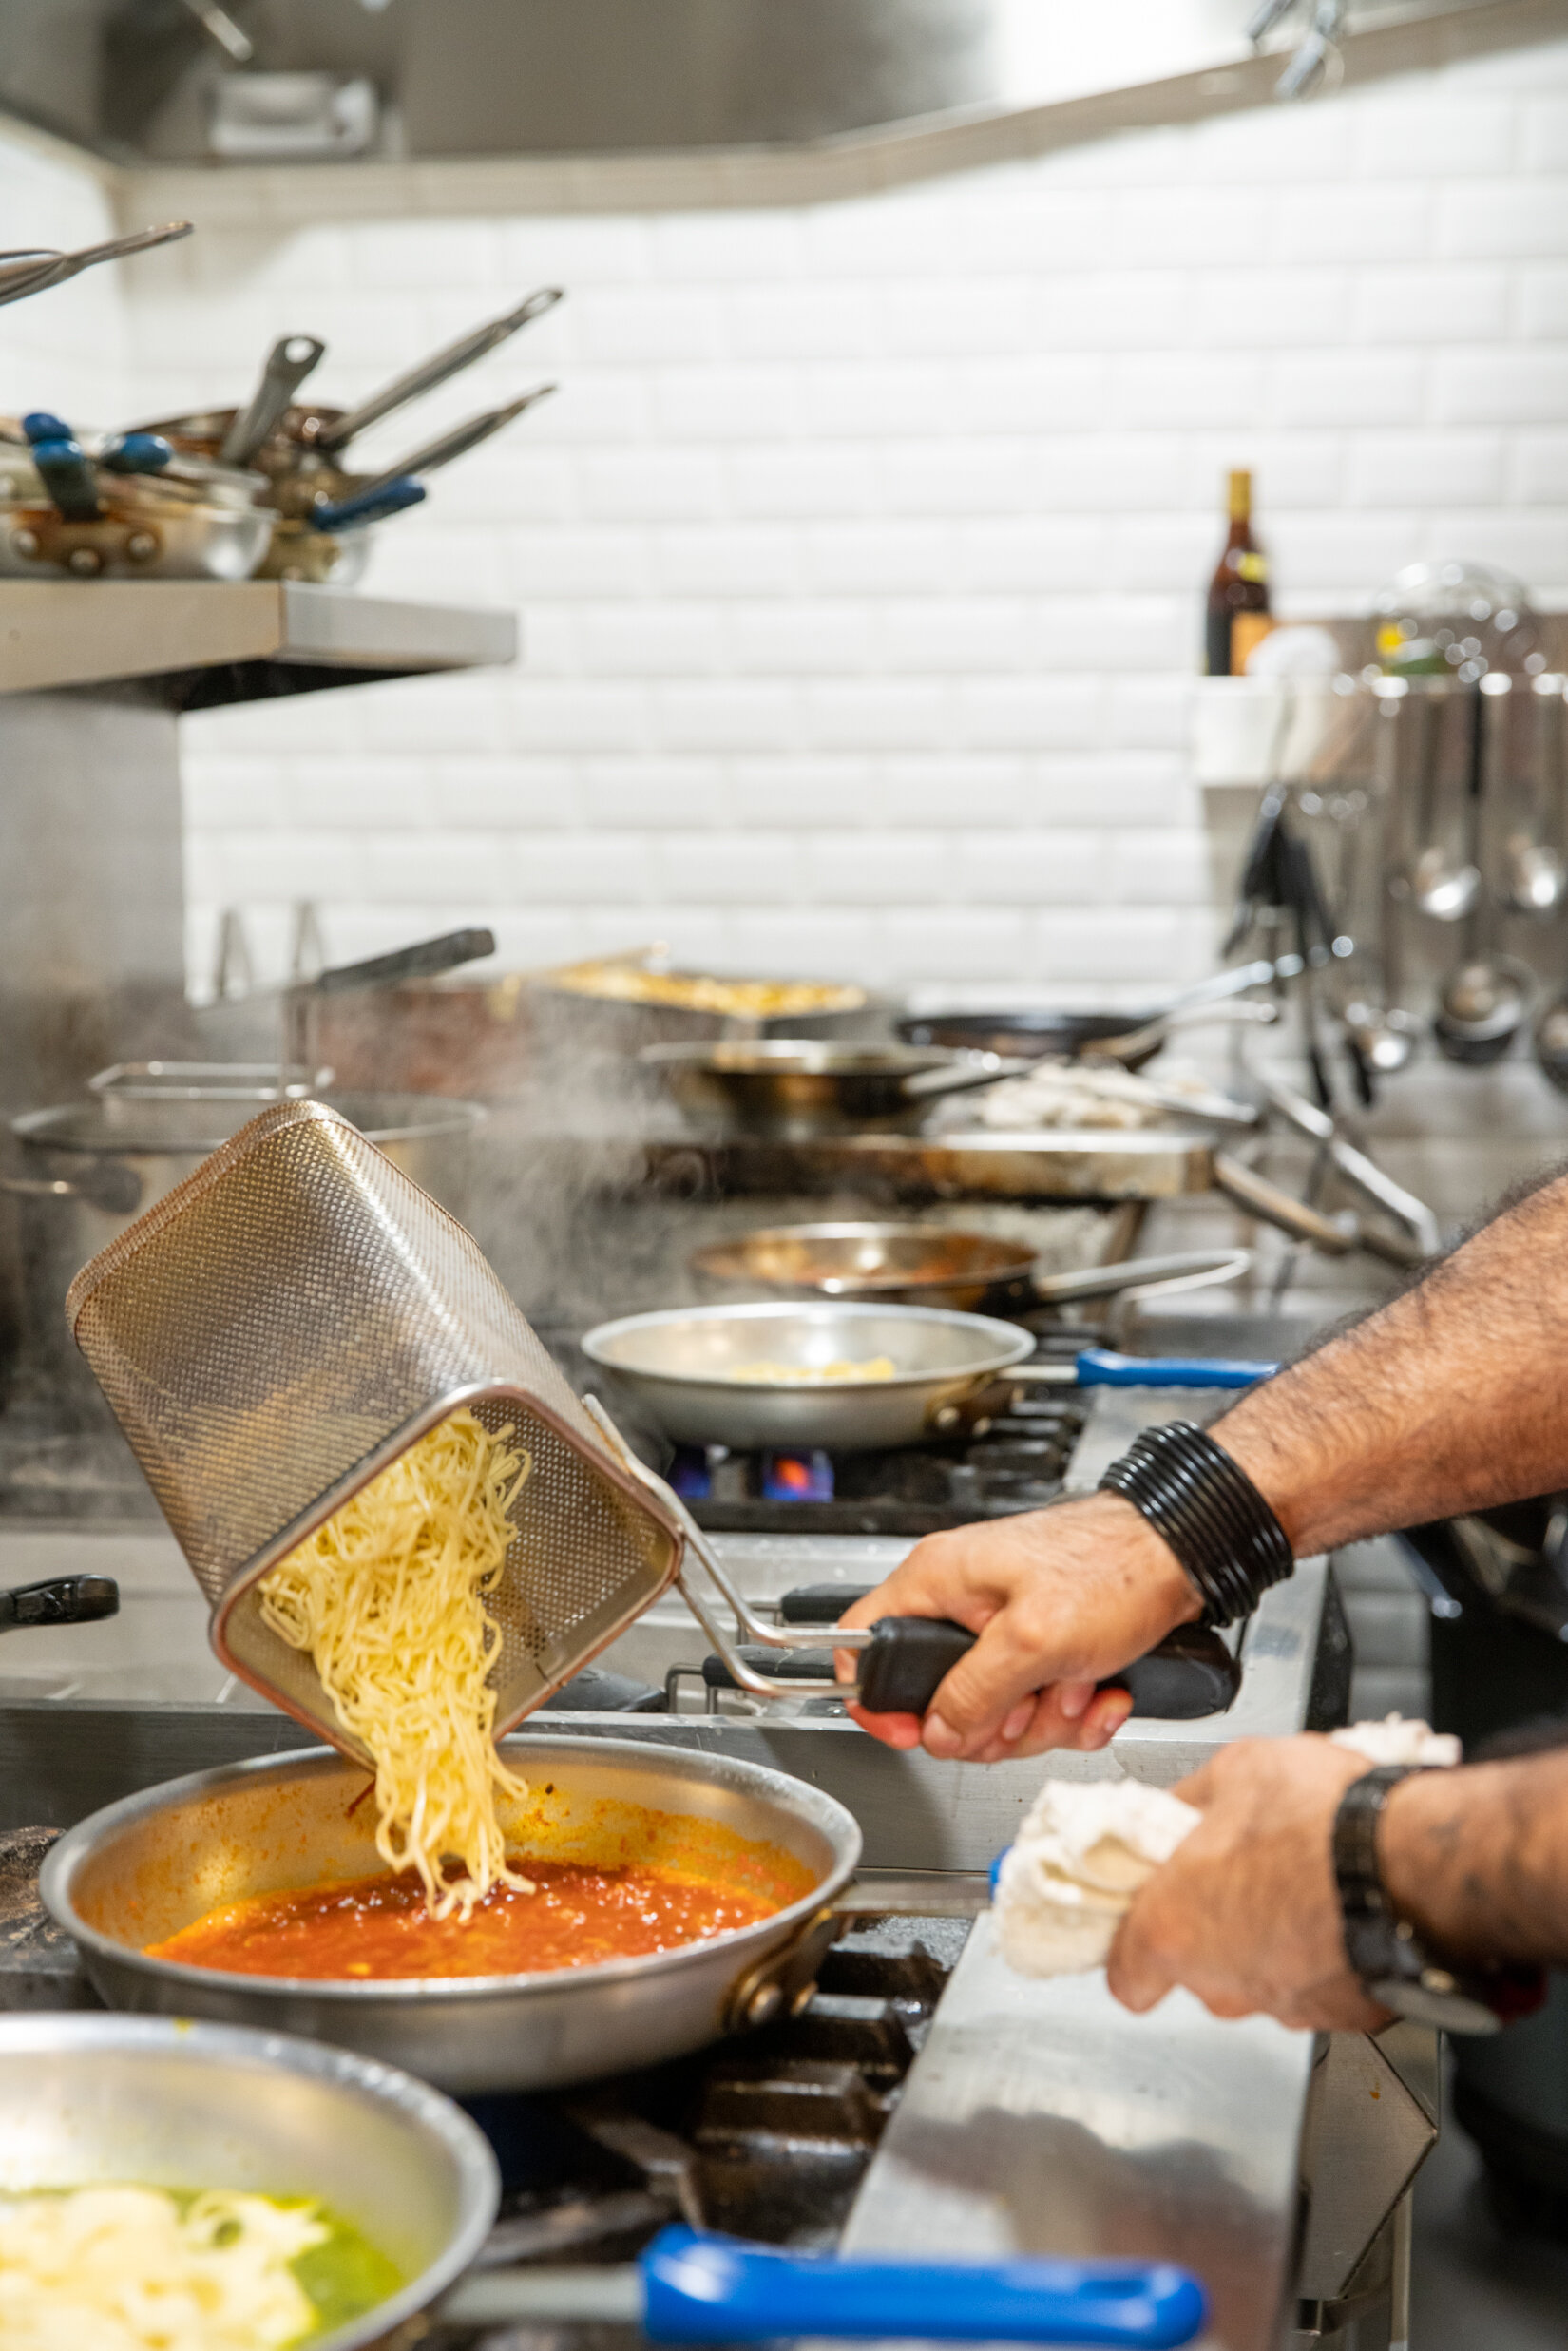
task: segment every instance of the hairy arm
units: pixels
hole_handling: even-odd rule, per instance
[[[1568,1484],[1568,1176],[1558,1176],[1505,1210],[1405,1294],[1244,1398],[1212,1430],[1271,1502],[1298,1556],[1375,1534]],[[850,1625],[901,1613],[956,1618],[981,1638],[945,1681],[927,1716],[855,1717],[887,1743],[986,1762],[1057,1746],[1102,1747],[1126,1714],[1127,1699],[1093,1688],[1199,1609],[1195,1592],[1171,1553],[1130,1504],[1104,1494],[1041,1512],[927,1538],[876,1592],[846,1614]]]
[[[1248,1396],[1212,1429],[1269,1500],[1299,1556],[1425,1520],[1548,1491],[1568,1482],[1568,1177],[1558,1176],[1499,1215],[1404,1295]]]
[[[1204,1819],[1138,1895],[1119,1934],[1108,1970],[1112,1989],[1128,2006],[1146,2011],[1176,1984],[1188,1987],[1222,2017],[1264,2011],[1293,2026],[1371,2030],[1384,2019],[1348,1966],[1331,1862],[1331,1824],[1344,1789],[1367,1768],[1364,1760],[1316,1736],[1229,1746],[1176,1793],[1202,1809]],[[1481,1967],[1510,1962],[1568,1963],[1568,1752],[1419,1774],[1394,1787],[1386,1801],[1377,1835],[1382,1877],[1394,1906],[1445,1959]]]

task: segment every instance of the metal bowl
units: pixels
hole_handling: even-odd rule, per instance
[[[581,1342],[583,1352],[629,1386],[674,1442],[751,1449],[856,1451],[913,1443],[951,1432],[966,1406],[997,1376],[1034,1352],[1034,1335],[1004,1321],[945,1309],[834,1301],[811,1304],[773,1303],[668,1309],[618,1319],[590,1330]],[[762,1362],[820,1367],[837,1360],[863,1362],[886,1355],[894,1362],[894,1377],[880,1380],[772,1384],[737,1376],[745,1367]]]
[[[839,1298],[885,1304],[929,1305],[969,1310],[1002,1289],[1020,1310],[1033,1305],[1034,1254],[1024,1243],[913,1221],[816,1223],[759,1229],[695,1250],[688,1262],[698,1279],[786,1296]]]
[[[530,1735],[501,1742],[502,1755],[531,1783],[528,1801],[501,1800],[502,1825],[522,1850],[614,1865],[650,1833],[649,1814],[777,1845],[811,1871],[811,1890],[755,1925],[661,1954],[533,1975],[416,1979],[318,1980],[238,1975],[150,1958],[145,1951],[223,1902],[383,1870],[373,1835],[364,1771],[328,1750],[222,1767],[136,1794],[82,1821],[53,1845],[40,1877],[42,1902],[78,1944],[91,1983],[112,2006],[246,2023],[312,2036],[403,2066],[460,2095],[582,2081],[685,2054],[743,2024],[764,2021],[796,1987],[795,1966],[812,1976],[823,1915],[859,1861],[860,1832],[845,1807],[804,1783],[756,1765],[616,1740],[555,1740]]]
[[[493,2222],[501,2188],[495,2159],[481,2132],[449,2100],[401,2072],[341,2051],[277,2035],[160,2017],[42,2014],[0,2017],[0,2193],[115,2182],[317,2197],[391,2259],[409,2283],[365,2316],[313,2341],[313,2351],[353,2351],[381,2341],[443,2293],[475,2257]]]

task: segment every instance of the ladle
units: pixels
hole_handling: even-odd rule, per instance
[[[1413,1015],[1396,1006],[1384,1006],[1359,997],[1345,1006],[1342,1018],[1347,1031],[1375,1076],[1393,1076],[1405,1068],[1414,1053],[1421,1025]]]
[[[1545,1077],[1559,1091],[1568,1093],[1568,988],[1564,988],[1543,1010],[1537,1023],[1534,1039],[1535,1057]]]
[[[1558,908],[1568,889],[1568,864],[1559,851],[1522,833],[1513,833],[1506,842],[1504,900],[1511,911],[1539,918],[1549,916]]]
[[[1433,1030],[1440,1047],[1449,1060],[1477,1066],[1503,1059],[1527,1016],[1536,982],[1526,966],[1491,951],[1489,908],[1485,898],[1475,898],[1466,954],[1443,985]],[[1483,774],[1483,698],[1476,686],[1468,695],[1469,741],[1467,788],[1469,860],[1480,874]]]
[[[1409,894],[1419,912],[1447,924],[1463,920],[1472,911],[1480,895],[1482,880],[1479,854],[1479,796],[1473,776],[1469,834],[1465,859],[1456,863],[1449,849],[1430,839],[1435,820],[1437,753],[1436,736],[1442,707],[1436,695],[1420,696],[1421,728],[1418,755],[1417,836],[1425,846],[1419,849],[1408,872]]]

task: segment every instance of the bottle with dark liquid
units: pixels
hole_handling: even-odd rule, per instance
[[[1248,470],[1229,473],[1229,535],[1208,590],[1206,617],[1206,671],[1209,676],[1235,676],[1243,674],[1248,657],[1271,627],[1266,559],[1251,529],[1252,478]]]

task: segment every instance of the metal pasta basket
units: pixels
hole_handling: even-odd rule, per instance
[[[490,1608],[503,1635],[492,1669],[497,1735],[540,1705],[676,1581],[740,1685],[762,1693],[798,1695],[813,1685],[760,1673],[737,1644],[821,1648],[822,1632],[765,1624],[735,1592],[676,1495],[631,1455],[597,1405],[581,1403],[466,1231],[345,1118],[316,1101],[284,1101],[261,1112],[86,1266],[67,1292],[67,1317],[212,1609],[212,1646],[226,1667],[345,1752],[366,1759],[338,1723],[311,1661],[264,1624],[256,1586],[268,1570],[432,1426],[464,1406],[493,1431],[510,1422],[533,1462],[509,1509],[514,1532]],[[733,1636],[681,1572],[688,1546],[701,1558],[736,1619]]]

